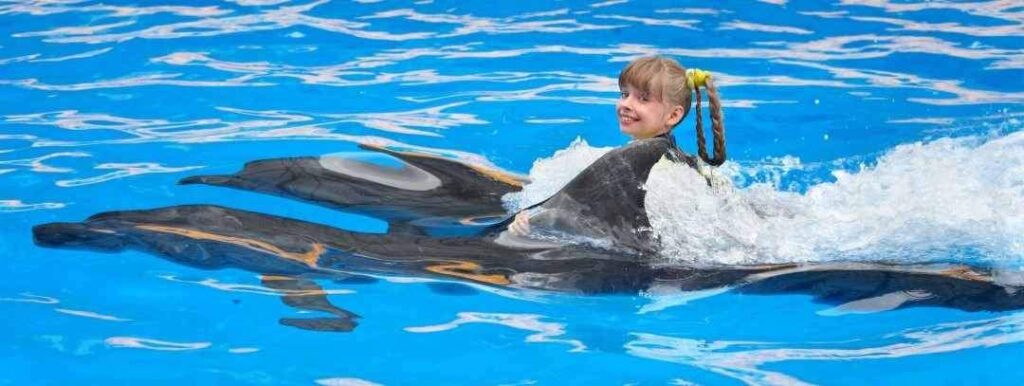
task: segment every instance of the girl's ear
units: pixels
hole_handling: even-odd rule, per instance
[[[666,123],[669,127],[673,127],[677,125],[684,117],[684,108],[680,105],[675,105],[672,109],[667,119]]]

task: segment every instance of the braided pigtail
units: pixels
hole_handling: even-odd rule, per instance
[[[698,149],[698,154],[703,161],[712,166],[718,166],[724,163],[726,159],[724,124],[720,98],[716,87],[710,74],[702,70],[692,69],[687,72],[687,86],[693,89],[696,101],[696,133]],[[706,140],[703,129],[701,85],[707,89],[712,125],[714,153],[714,158],[709,157],[706,150]]]

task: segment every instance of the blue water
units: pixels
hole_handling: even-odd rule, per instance
[[[732,294],[656,294],[576,296],[449,285],[400,278],[368,284],[321,283],[335,304],[363,317],[352,333],[316,333],[279,325],[277,319],[296,315],[252,273],[238,270],[199,271],[135,251],[113,254],[38,248],[31,243],[31,226],[49,221],[78,221],[98,212],[197,203],[217,204],[364,231],[382,231],[382,222],[285,199],[212,187],[174,185],[185,175],[232,173],[253,159],[358,151],[357,142],[372,141],[436,149],[537,178],[532,162],[566,148],[577,136],[596,148],[624,144],[613,114],[618,71],[633,57],[657,53],[714,72],[725,102],[731,176],[742,190],[766,182],[774,194],[799,196],[832,187],[868,229],[819,226],[836,234],[806,244],[801,233],[773,233],[773,242],[786,246],[846,244],[850,235],[886,234],[884,224],[905,223],[901,239],[859,240],[858,256],[909,250],[911,255],[888,254],[894,261],[965,260],[1016,268],[1023,266],[1024,168],[1024,4],[1013,2],[772,1],[671,3],[659,1],[447,2],[237,0],[221,2],[104,2],[1,0],[0,5],[0,254],[4,259],[0,289],[0,384],[214,383],[371,385],[656,384],[1015,384],[1024,381],[1018,362],[1024,350],[1024,315],[925,308],[835,316],[805,296],[747,296]],[[935,175],[892,194],[860,181],[908,181],[919,175]],[[692,117],[677,129],[681,145],[693,152]],[[991,176],[960,190],[952,188],[974,174]],[[896,205],[920,199],[928,205],[905,213]],[[953,164],[929,170],[945,153]]]

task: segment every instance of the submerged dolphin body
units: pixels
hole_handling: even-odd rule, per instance
[[[575,244],[550,248],[512,248],[496,243],[493,236],[440,238],[409,234],[376,234],[352,232],[313,223],[215,206],[199,205],[97,214],[81,223],[50,223],[33,228],[35,243],[48,247],[83,248],[112,252],[128,249],[142,250],[185,265],[206,269],[238,268],[266,275],[283,275],[313,279],[365,275],[391,275],[456,279],[485,285],[581,293],[636,293],[654,288],[687,291],[721,288],[752,294],[798,293],[811,295],[818,301],[833,304],[848,304],[861,310],[884,309],[911,306],[945,306],[970,311],[1024,309],[1024,294],[1016,287],[997,285],[988,274],[963,267],[937,266],[901,266],[877,264],[835,264],[732,267],[698,267],[664,263],[656,264],[619,253]]]
[[[1024,295],[1019,288],[995,283],[989,273],[964,267],[867,264],[823,264],[728,267],[694,267],[651,258],[657,241],[642,230],[648,228],[642,187],[652,165],[675,147],[669,139],[658,138],[630,143],[605,155],[551,198],[533,207],[538,225],[560,228],[588,237],[613,240],[616,248],[601,248],[583,243],[537,243],[511,236],[504,229],[511,219],[483,224],[469,220],[501,212],[500,196],[520,187],[506,174],[431,155],[381,150],[407,163],[398,169],[355,161],[326,168],[322,159],[313,158],[255,161],[237,175],[196,177],[183,182],[227,186],[305,200],[379,217],[393,225],[386,234],[352,232],[314,223],[217,206],[195,205],[97,214],[80,223],[50,223],[33,228],[35,243],[47,247],[82,248],[114,252],[126,249],[142,250],[182,264],[205,269],[236,268],[293,281],[263,281],[271,286],[310,288],[313,279],[390,275],[454,279],[483,285],[581,293],[628,293],[667,288],[683,291],[722,289],[754,294],[798,293],[812,296],[818,301],[839,305],[840,311],[865,312],[912,306],[944,306],[970,311],[1024,309]],[[317,321],[281,321],[302,328],[345,331],[355,326],[355,315],[320,301],[312,303],[285,299],[286,303],[329,312],[333,317]],[[443,237],[430,229],[438,218],[451,220],[448,225],[463,228]]]

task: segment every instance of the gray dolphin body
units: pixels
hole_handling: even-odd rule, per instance
[[[182,185],[201,184],[233,188],[275,195],[380,218],[391,223],[392,231],[452,223],[461,224],[481,218],[505,217],[501,197],[508,193],[520,190],[525,182],[524,178],[489,167],[453,161],[438,154],[411,151],[403,152],[361,144],[361,148],[393,157],[401,162],[401,167],[396,168],[339,156],[286,158],[254,161],[246,164],[241,172],[231,175],[192,176],[179,181]]]
[[[519,242],[504,230],[510,219],[482,224],[465,220],[500,213],[500,195],[518,189],[517,180],[505,174],[430,155],[390,152],[415,170],[359,163],[331,169],[314,158],[256,161],[234,176],[211,176],[186,179],[186,183],[206,183],[297,198],[337,208],[378,216],[393,223],[407,224],[383,234],[353,232],[304,221],[210,205],[179,206],[149,210],[100,213],[80,223],[49,223],[33,228],[34,241],[40,246],[117,251],[130,248],[145,251],[185,265],[206,269],[238,268],[266,275],[303,279],[347,277],[351,275],[395,275],[452,279],[485,285],[581,293],[635,293],[653,288],[682,290],[723,289],[752,294],[801,293],[823,302],[862,311],[882,310],[910,306],[941,306],[971,311],[1024,309],[1024,295],[1018,287],[1000,285],[984,270],[949,265],[901,266],[878,264],[822,264],[727,267],[696,267],[660,261],[650,256],[657,240],[639,230],[648,227],[642,186],[653,164],[676,149],[670,138],[635,141],[602,157],[551,198],[536,207],[551,212],[555,222],[589,236],[612,238],[618,248],[608,249],[579,244],[554,244]],[[452,235],[438,235],[423,218],[448,218],[463,228]],[[339,309],[334,330],[354,327],[351,314]],[[360,192],[355,196],[338,192]],[[358,169],[358,175],[344,173]],[[309,286],[308,280],[295,285]]]
[[[33,230],[36,244],[48,247],[81,248],[112,252],[127,249],[142,250],[182,264],[204,269],[237,268],[267,275],[315,278],[347,277],[351,275],[394,275],[453,279],[487,285],[581,293],[635,293],[657,287],[688,291],[718,288],[753,294],[803,293],[830,304],[857,302],[862,309],[914,306],[941,306],[973,311],[1018,309],[1024,307],[1024,297],[1018,288],[994,283],[987,273],[965,267],[936,266],[902,266],[878,264],[833,264],[730,267],[698,267],[651,262],[624,253],[577,245],[548,248],[518,248],[501,245],[495,236],[439,238],[412,234],[375,234],[352,232],[303,221],[216,206],[194,205],[139,211],[111,212],[95,215],[81,223],[53,223],[36,226]],[[900,304],[892,305],[893,298],[905,295]]]

